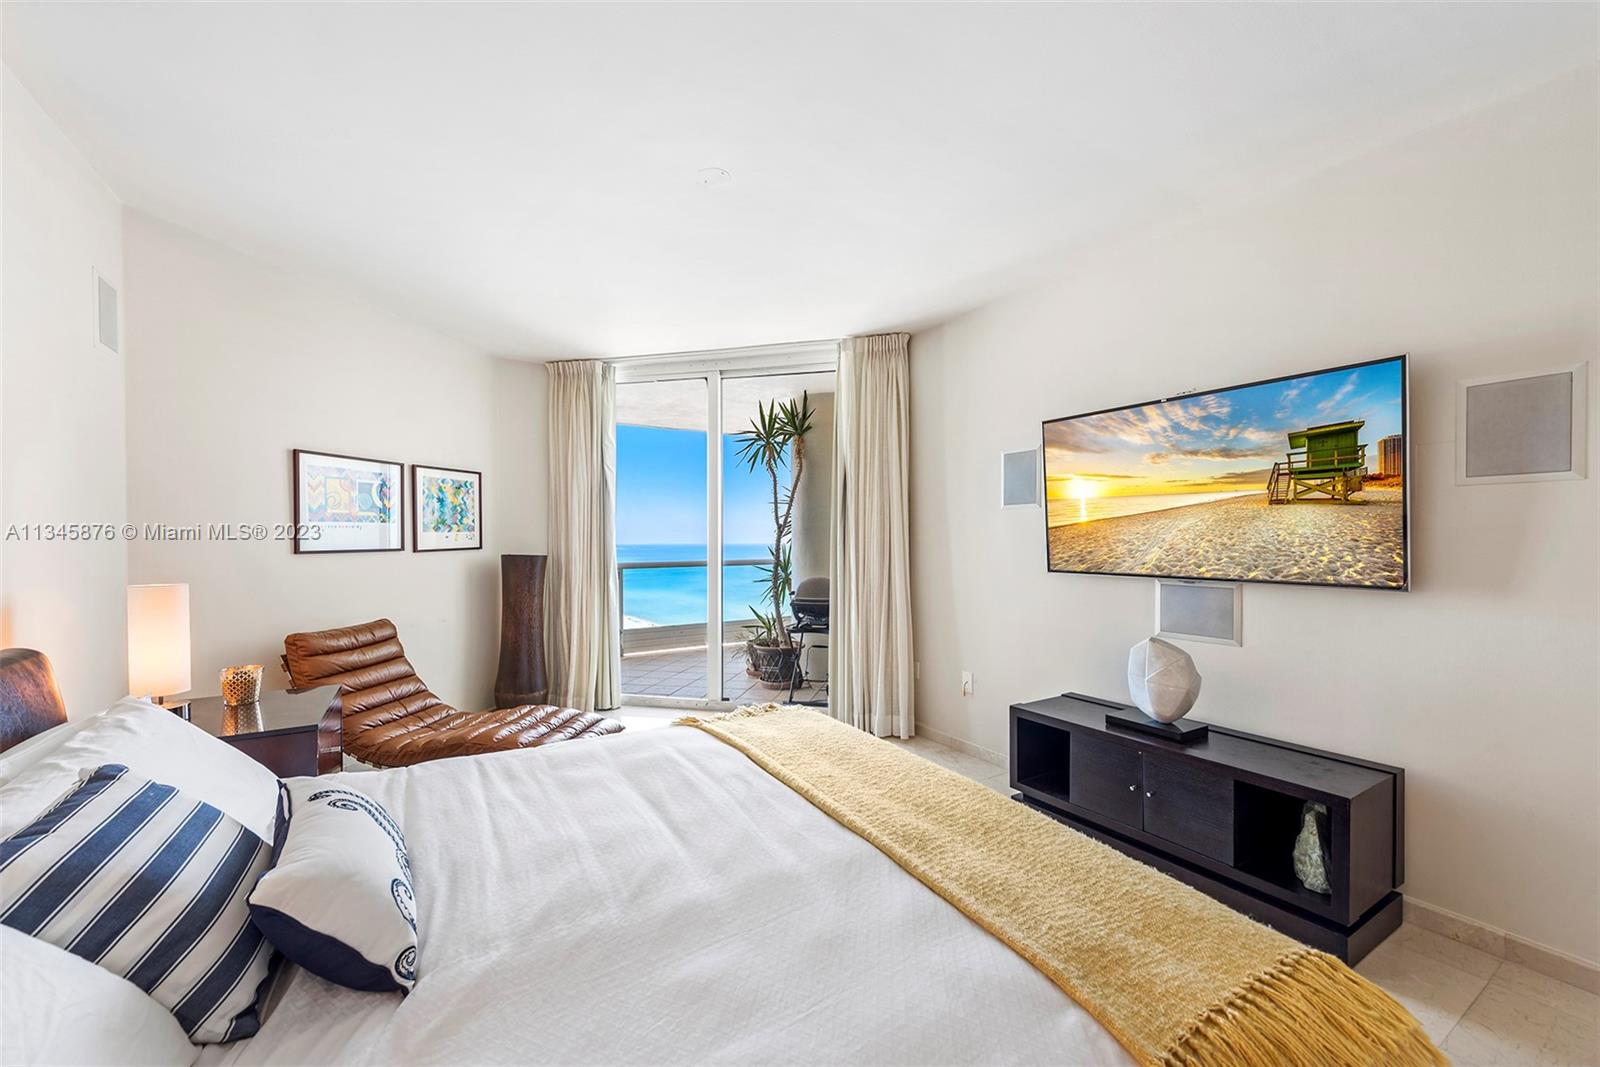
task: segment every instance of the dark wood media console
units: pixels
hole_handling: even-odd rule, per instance
[[[1205,740],[1186,745],[1106,726],[1110,702],[1069,694],[1010,707],[1010,771],[1017,799],[1148,864],[1297,939],[1354,964],[1400,925],[1402,908],[1404,795],[1403,769],[1212,726]],[[1294,873],[1292,855],[1306,801],[1322,802],[1328,809],[1331,893],[1317,893],[1303,886]]]

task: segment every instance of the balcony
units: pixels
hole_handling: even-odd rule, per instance
[[[705,560],[667,560],[642,562],[625,562],[618,565],[621,606],[622,690],[626,697],[657,697],[688,700],[707,700],[705,621],[672,625],[647,625],[627,614],[629,575],[636,572],[702,570],[707,566]],[[747,673],[744,653],[745,627],[754,620],[748,618],[725,620],[721,661],[722,694],[731,705],[789,700],[789,689],[769,689]],[[808,673],[826,678],[826,636],[810,635],[807,639],[805,662]],[[795,688],[793,699],[798,702],[817,703],[826,702],[826,682],[808,683]],[[724,570],[760,565],[763,559],[745,558],[724,560]]]
[[[789,688],[771,691],[747,674],[743,651],[753,608],[767,602],[770,593],[757,568],[768,561],[776,526],[770,470],[753,468],[740,454],[741,437],[772,404],[807,397],[811,413],[803,476],[791,487],[786,456],[778,472],[783,494],[793,493],[793,517],[787,536],[795,583],[829,574],[834,378],[830,357],[819,357],[816,369],[749,373],[721,368],[690,372],[640,370],[636,380],[619,381],[617,392],[617,522],[623,691],[629,702],[709,703],[713,708],[790,698]],[[818,682],[797,688],[792,699],[821,704],[826,698],[826,636],[807,635],[804,667]],[[722,543],[721,634],[708,634],[708,539]]]

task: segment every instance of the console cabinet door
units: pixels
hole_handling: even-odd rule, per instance
[[[1085,730],[1072,733],[1069,749],[1069,801],[1103,817],[1134,827],[1141,826],[1140,754],[1136,748],[1099,738]]]
[[[1184,762],[1144,752],[1142,771],[1143,805],[1143,829],[1147,832],[1232,866],[1233,862],[1233,780],[1229,776],[1208,771]]]

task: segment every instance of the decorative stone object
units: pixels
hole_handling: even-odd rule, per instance
[[[1130,651],[1128,666],[1128,682],[1132,702],[1151,717],[1163,723],[1172,723],[1182,717],[1193,707],[1200,692],[1201,678],[1191,657],[1175,645],[1156,637],[1152,637],[1132,647]]]
[[[1328,817],[1326,805],[1315,802],[1305,802],[1302,811],[1302,828],[1296,840],[1293,852],[1293,867],[1297,877],[1307,889],[1320,893],[1331,893],[1331,887],[1326,873],[1331,859],[1327,841]]]

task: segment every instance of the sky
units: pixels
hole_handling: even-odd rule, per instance
[[[1273,462],[1286,458],[1288,431],[1349,420],[1366,420],[1358,439],[1367,446],[1368,468],[1377,470],[1377,440],[1402,430],[1401,361],[1397,359],[1358,368],[1331,371],[1255,386],[1225,390],[1047,424],[1044,431],[1047,496],[1052,499],[1264,489]]]
[[[654,544],[704,545],[706,540],[706,459],[705,432],[629,425],[617,425],[617,541],[619,545]],[[736,456],[738,441],[733,435],[724,435],[724,544],[767,544],[772,539],[771,482],[765,471],[752,474]]]

